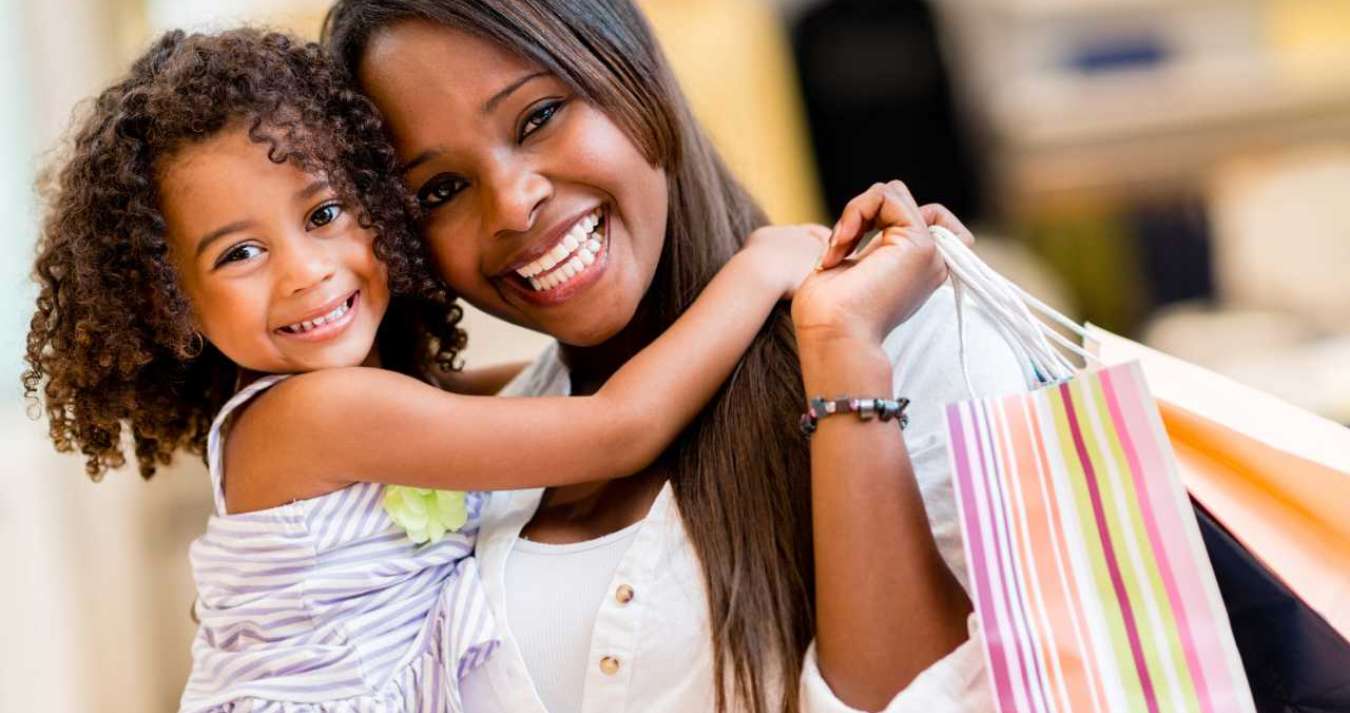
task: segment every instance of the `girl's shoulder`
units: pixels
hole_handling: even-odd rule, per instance
[[[282,457],[303,437],[303,423],[308,413],[333,410],[331,403],[315,401],[315,396],[343,381],[344,375],[324,373],[343,370],[322,370],[313,372],[263,376],[241,389],[221,409],[211,427],[207,445],[208,465],[217,502],[216,512],[221,515],[262,511],[288,503],[314,498],[338,490],[344,483],[317,478],[302,468],[286,467],[284,475],[279,475],[271,465],[277,463],[293,463],[295,459]]]

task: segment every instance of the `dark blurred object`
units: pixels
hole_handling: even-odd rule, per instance
[[[1150,303],[1154,308],[1185,300],[1211,298],[1213,290],[1209,228],[1205,213],[1205,204],[1199,199],[1175,199],[1167,202],[1152,201],[1139,203],[1130,207],[1126,219],[1135,236],[1149,293]]]
[[[1284,585],[1197,503],[1194,509],[1228,615],[1259,713],[1350,713],[1350,646],[1331,626]]]
[[[1163,65],[1169,56],[1169,51],[1161,39],[1153,35],[1128,35],[1126,36],[1105,38],[1083,44],[1070,54],[1067,64],[1078,71],[1086,73],[1117,71],[1128,69],[1146,69]]]
[[[980,220],[984,209],[979,167],[975,165],[960,120],[953,109],[951,78],[939,49],[934,20],[926,3],[915,0],[827,0],[802,13],[792,28],[792,46],[801,76],[807,116],[828,209],[837,216],[848,200],[878,180],[903,179],[921,203],[942,202],[966,220]]]

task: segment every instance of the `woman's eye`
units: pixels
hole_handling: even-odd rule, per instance
[[[262,253],[262,247],[252,244],[243,244],[231,248],[221,255],[215,266],[221,267],[230,263],[245,261],[250,259]]]
[[[424,209],[432,209],[450,200],[467,185],[465,180],[454,176],[442,174],[431,178],[417,193],[417,199],[420,206]]]
[[[330,223],[338,218],[342,213],[342,207],[340,203],[332,202],[319,207],[310,215],[307,228],[310,229],[321,227]]]
[[[524,124],[521,128],[518,140],[522,141],[532,133],[547,124],[552,117],[563,107],[563,101],[555,101],[542,106],[528,116]]]

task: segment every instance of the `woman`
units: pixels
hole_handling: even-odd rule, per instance
[[[902,185],[877,186],[853,202],[837,226],[823,267],[769,322],[721,394],[664,460],[636,476],[566,488],[495,494],[485,515],[477,555],[505,641],[497,656],[463,679],[465,706],[472,711],[908,710],[990,707],[977,643],[967,639],[968,601],[952,573],[963,568],[938,413],[942,403],[967,396],[957,365],[957,337],[950,290],[927,299],[945,274],[925,226],[939,222],[964,233],[958,221],[936,205],[919,208]],[[729,175],[694,122],[648,29],[635,7],[621,0],[522,0],[488,6],[461,0],[341,0],[328,16],[324,37],[383,113],[423,215],[424,234],[442,276],[454,291],[482,310],[560,341],[508,387],[508,393],[586,393],[674,320],[745,236],[766,224],[764,216]],[[795,425],[809,395],[888,396],[894,392],[914,400],[912,423],[901,440],[891,424],[828,416],[810,447]],[[601,257],[566,279],[538,273],[539,259],[574,222],[597,208],[604,213]],[[966,327],[974,382],[982,392],[1012,391],[1023,386],[1012,354],[977,313]],[[887,230],[862,259],[841,263],[842,253],[872,225]]]

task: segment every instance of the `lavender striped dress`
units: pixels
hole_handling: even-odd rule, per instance
[[[414,546],[381,508],[382,485],[361,483],[325,495],[256,512],[226,514],[222,478],[223,433],[232,411],[285,376],[268,376],[244,388],[224,406],[209,432],[207,456],[216,507],[204,534],[191,545],[190,557],[198,593],[196,612],[201,623],[192,648],[193,668],[180,704],[181,713],[371,713],[460,711],[458,679],[490,656],[498,641],[471,552],[486,494],[469,494],[469,522],[434,545]]]

